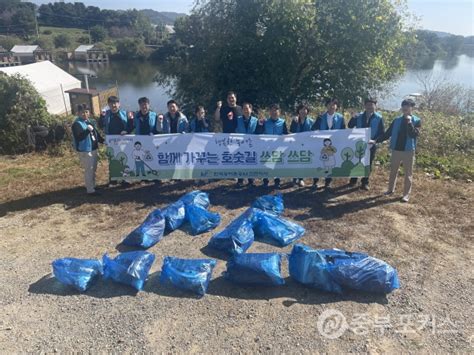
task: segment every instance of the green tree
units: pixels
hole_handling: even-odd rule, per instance
[[[9,76],[0,73],[0,97],[3,97],[0,101],[0,154],[13,154],[25,152],[28,148],[27,129],[27,125],[48,125],[51,121],[51,117],[47,111],[45,102],[28,80],[19,75]]]
[[[365,155],[365,154],[367,147],[367,143],[361,140],[360,140],[356,142],[356,148],[354,153],[356,158],[360,159],[359,160],[359,162],[360,164],[362,159]]]
[[[301,99],[313,101],[325,95],[336,95],[347,104],[358,102],[358,97],[383,88],[385,84],[404,70],[401,52],[406,39],[402,31],[401,17],[390,0],[366,0],[354,2],[342,0],[316,0],[312,2],[295,0],[208,0],[199,2],[190,16],[178,19],[175,24],[175,34],[161,52],[167,53],[166,66],[170,73],[168,77],[160,75],[156,78],[160,82],[165,82],[171,77],[176,80],[175,97],[184,102],[208,102],[224,96],[227,90],[232,89],[238,92],[241,99],[249,100],[261,107],[277,101],[288,108]]]
[[[105,28],[97,25],[98,26],[93,26],[90,30],[90,35],[93,43],[101,42],[105,40],[107,36],[107,32]]]
[[[352,159],[354,156],[354,152],[352,148],[348,147],[345,147],[341,152],[341,157],[344,161],[348,161]]]
[[[117,41],[116,47],[117,51],[117,55],[121,58],[126,59],[143,59],[148,56],[148,52],[143,40],[131,38],[125,38]]]
[[[66,33],[62,33],[55,36],[54,40],[54,44],[56,48],[66,48],[66,49],[72,45],[72,41],[71,37],[67,34]]]

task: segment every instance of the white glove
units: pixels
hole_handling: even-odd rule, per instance
[[[89,124],[88,126],[87,124],[87,129],[91,132],[93,132],[94,128],[93,126]]]
[[[128,133],[125,131],[121,131],[120,133],[121,135],[125,135]]]

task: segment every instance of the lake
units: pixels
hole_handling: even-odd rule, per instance
[[[166,103],[170,98],[166,91],[170,88],[157,85],[153,80],[157,70],[157,66],[151,62],[125,61],[117,61],[106,64],[70,62],[60,65],[71,74],[80,78],[84,82],[83,73],[95,76],[89,78],[89,86],[99,89],[104,89],[117,84],[122,106],[128,110],[134,110],[138,108],[137,99],[146,95],[151,101],[152,108],[158,112],[166,112]],[[379,107],[392,110],[398,109],[401,101],[406,95],[421,91],[421,86],[417,81],[417,76],[431,74],[435,77],[444,76],[449,80],[467,87],[474,88],[474,57],[461,55],[450,60],[436,60],[432,68],[428,69],[410,69],[395,83],[389,95],[379,101]]]

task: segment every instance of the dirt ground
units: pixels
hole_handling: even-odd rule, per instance
[[[473,185],[462,182],[431,180],[420,173],[415,177],[414,192],[409,204],[398,203],[400,196],[386,197],[382,195],[387,185],[388,172],[380,167],[373,173],[370,192],[347,188],[346,181],[336,181],[334,194],[293,187],[287,181],[282,191],[286,208],[284,216],[306,227],[306,235],[299,241],[315,248],[336,248],[365,252],[388,262],[398,270],[401,288],[386,296],[352,292],[341,295],[329,294],[301,286],[288,278],[287,262],[282,265],[287,284],[280,287],[242,287],[227,282],[221,275],[225,268],[225,257],[205,248],[212,232],[193,237],[183,230],[175,231],[149,250],[157,256],[145,289],[138,293],[125,286],[107,281],[99,281],[83,295],[59,284],[51,275],[51,261],[62,257],[99,258],[106,252],[116,256],[119,242],[154,209],[162,207],[195,188],[192,182],[168,182],[161,186],[150,184],[136,184],[128,188],[105,188],[101,197],[89,198],[84,195],[81,173],[73,157],[70,164],[63,161],[54,178],[48,173],[59,162],[30,156],[13,160],[0,158],[0,352],[174,352],[221,353],[233,352],[294,353],[398,352],[449,353],[474,351],[473,314]],[[207,294],[200,299],[186,293],[159,285],[159,274],[163,258],[167,255],[194,258],[210,256],[218,260]],[[258,196],[269,192],[258,188],[252,191],[234,189],[232,181],[221,181],[199,187],[210,194],[211,210],[221,213],[222,221],[217,231],[242,212]],[[291,247],[279,248],[255,241],[248,252],[280,251],[289,252]],[[100,167],[100,182],[106,183],[105,164]],[[42,168],[31,171],[23,168],[34,163]],[[324,319],[329,311],[340,313]]]

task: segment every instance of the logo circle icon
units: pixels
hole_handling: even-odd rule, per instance
[[[320,334],[324,337],[330,339],[336,339],[343,335],[349,326],[344,315],[340,311],[333,309],[328,309],[320,314],[318,318],[317,324],[317,328]]]

